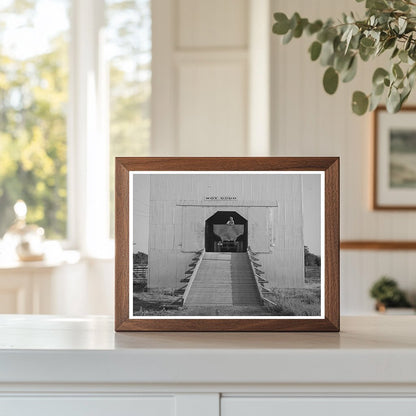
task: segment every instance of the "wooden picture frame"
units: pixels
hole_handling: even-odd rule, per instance
[[[120,157],[116,159],[115,242],[115,331],[339,331],[339,157],[248,157],[242,158]],[[141,252],[134,253],[132,240],[148,245],[148,271],[147,290],[152,294],[158,290],[156,282],[164,282],[164,259],[180,259],[194,256],[184,279],[189,301],[191,292],[196,300],[202,292],[202,299],[209,298],[208,285],[199,290],[196,281],[212,265],[225,267],[225,276],[234,273],[233,277],[249,276],[257,289],[260,302],[268,312],[247,316],[234,315],[235,310],[219,305],[220,314],[185,316],[180,314],[198,309],[183,306],[173,311],[174,316],[161,316],[150,310],[149,314],[136,304],[145,304],[143,299],[148,293],[133,291],[141,271],[133,272],[133,261]],[[282,289],[270,290],[266,283],[268,278],[299,278],[284,264],[290,260],[294,270],[302,266],[302,281],[305,279],[304,264],[308,252],[304,247],[304,234],[310,236],[320,235],[322,264],[314,257],[312,268],[320,267],[320,316],[277,316],[280,307],[265,297],[268,290],[276,297]],[[226,222],[230,227],[213,223],[214,231],[210,231],[211,218],[229,214],[236,211],[236,220]],[[313,225],[313,221],[303,221],[304,215],[319,219],[319,233],[304,228]],[[278,240],[295,233],[302,236],[295,244]],[[232,260],[243,262],[244,272],[233,272]],[[172,273],[166,278],[171,279],[183,265],[174,260],[177,267],[167,267]],[[207,218],[207,212],[217,212],[205,221],[205,240],[199,218]],[[194,253],[191,244],[202,245],[204,240],[205,247]],[[264,251],[255,250],[246,245],[262,245],[264,240]],[[319,194],[309,184],[319,180]],[[238,238],[223,237],[237,229]],[[259,193],[269,198],[272,202],[263,203]],[[269,273],[260,270],[262,261],[268,267]],[[309,209],[314,203],[319,199],[319,209]],[[274,260],[279,255],[280,268],[276,268]],[[229,299],[226,289],[217,292]],[[239,213],[249,212],[246,221]],[[231,310],[231,315],[223,316],[224,310]],[[244,225],[238,223],[240,216],[245,220]],[[172,189],[179,183],[181,191]],[[301,215],[301,226],[295,215]],[[200,307],[208,308],[203,300]],[[276,189],[269,184],[280,184]],[[171,207],[171,198],[176,199]],[[188,290],[190,278],[193,282]]]
[[[401,109],[400,113],[392,114],[388,113],[385,106],[380,106],[373,113],[373,191],[372,205],[374,210],[399,210],[403,211],[416,209],[416,170],[413,171],[411,158],[414,154],[416,162],[416,123],[414,122],[416,114],[416,106],[408,106]],[[395,143],[401,144],[403,148],[401,152]],[[403,147],[410,147],[411,152]]]

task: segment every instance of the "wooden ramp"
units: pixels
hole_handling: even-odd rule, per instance
[[[186,306],[261,306],[262,304],[258,291],[247,253],[210,253],[205,253],[193,282],[190,288],[186,301]]]

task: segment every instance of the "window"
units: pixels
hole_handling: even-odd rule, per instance
[[[109,92],[110,100],[110,144],[109,148],[110,162],[110,234],[113,238],[114,231],[114,156],[141,156],[149,154],[150,124],[151,68],[151,9],[150,0],[107,0],[106,16],[107,42],[110,88]]]
[[[66,238],[67,210],[67,188],[66,184],[67,164],[66,147],[67,143],[66,126],[66,114],[68,95],[68,79],[69,11],[70,7],[69,0],[3,0],[0,9],[0,238],[14,219],[13,206],[17,199],[24,199],[28,206],[28,220],[45,228],[47,238]],[[50,19],[52,13],[54,18]]]
[[[150,136],[151,57],[151,0],[2,0],[0,7],[0,238],[14,219],[13,206],[17,199],[24,199],[28,206],[28,222],[35,223],[45,228],[47,238],[67,240],[75,247],[91,254],[91,248],[113,236],[114,210],[114,157],[128,155],[148,155]]]

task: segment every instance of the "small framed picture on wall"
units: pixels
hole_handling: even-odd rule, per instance
[[[373,208],[377,210],[416,210],[416,107],[405,107],[399,113],[393,114],[388,113],[385,107],[380,107],[374,113],[374,163],[373,186]]]

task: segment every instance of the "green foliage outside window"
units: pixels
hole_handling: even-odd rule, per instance
[[[0,238],[14,220],[13,206],[17,199],[23,199],[28,205],[27,221],[45,227],[47,238],[64,238],[66,234],[67,200],[66,179],[67,172],[66,157],[66,108],[68,97],[68,46],[67,31],[63,30],[51,39],[48,48],[37,54],[32,54],[29,46],[20,48],[20,53],[5,49],[6,39],[13,35],[16,26],[31,29],[35,24],[33,19],[36,9],[36,1],[6,1],[0,9]]]
[[[0,5],[0,239],[14,220],[13,206],[17,199],[23,199],[28,207],[27,221],[45,228],[47,238],[65,239],[67,231],[67,125],[69,66],[69,10],[70,0],[3,0]],[[110,179],[109,200],[111,213],[110,234],[113,234],[114,212],[114,156],[139,156],[148,154],[150,131],[151,59],[151,13],[150,0],[106,0],[107,30],[107,50],[109,78],[110,130]],[[32,36],[41,39],[45,30],[52,32],[43,46],[35,49],[25,45],[25,30],[32,31]],[[67,26],[51,21],[49,17],[58,13]],[[43,11],[48,10],[48,20],[39,19]],[[22,38],[13,37],[19,28],[23,30]],[[16,51],[10,44],[14,42],[17,47]]]
[[[107,0],[107,37],[109,53],[110,77],[110,199],[110,235],[114,236],[114,157],[119,156],[144,156],[149,153],[151,117],[150,112],[151,82],[151,0]]]

